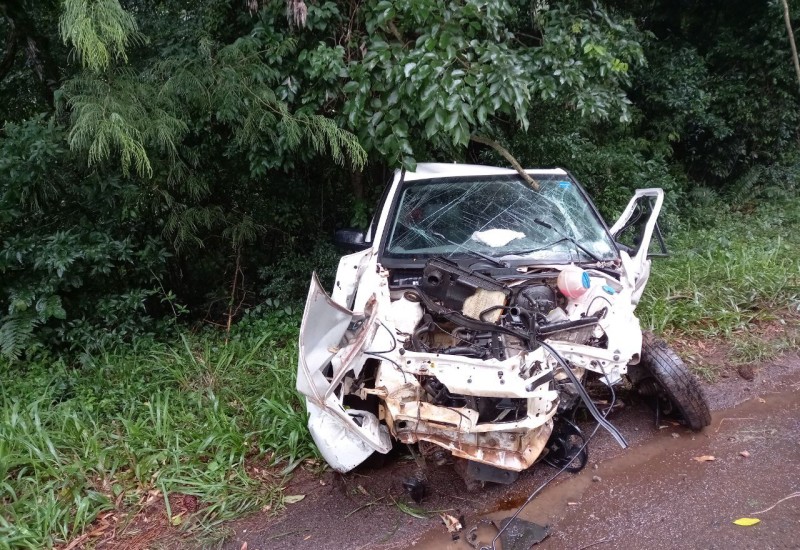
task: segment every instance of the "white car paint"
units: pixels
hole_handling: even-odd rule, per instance
[[[430,163],[418,165],[416,172],[396,172],[382,210],[377,216],[370,248],[341,258],[330,298],[313,276],[301,327],[297,389],[306,396],[311,434],[327,463],[342,473],[355,467],[375,451],[385,454],[391,447],[390,434],[405,443],[432,442],[459,457],[517,471],[530,467],[540,454],[550,434],[559,399],[549,382],[558,363],[542,347],[501,360],[414,352],[400,347],[422,317],[422,307],[390,292],[387,271],[377,261],[392,204],[402,181],[459,176],[517,174],[513,170],[481,166]],[[569,301],[563,311],[568,319],[576,320],[609,304],[608,312],[595,329],[608,337],[607,349],[551,338],[546,341],[578,370],[596,371],[608,385],[618,383],[630,364],[638,363],[643,338],[634,310],[649,275],[648,245],[664,198],[661,189],[639,190],[610,232],[614,236],[628,222],[640,198],[655,198],[656,204],[645,231],[643,244],[633,257],[621,252],[622,277],[618,280],[598,270],[589,270],[590,287],[583,296]],[[475,409],[436,406],[424,400],[418,376],[436,376],[452,393],[485,397],[509,397],[527,399],[527,415],[515,422],[479,423]],[[381,402],[378,414],[346,407],[343,397],[350,392],[363,399],[375,395]],[[379,361],[374,388],[353,388],[353,382],[368,360]],[[532,175],[568,175],[563,169],[527,170]],[[551,265],[554,270],[564,269],[566,265]]]

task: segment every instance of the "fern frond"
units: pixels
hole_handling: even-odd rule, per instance
[[[234,249],[238,248],[247,243],[255,241],[258,236],[266,231],[265,227],[256,223],[251,216],[246,214],[237,216],[237,219],[230,219],[234,216],[229,216],[228,225],[222,233],[223,237],[230,241]]]
[[[357,137],[351,133],[343,130],[332,120],[320,115],[298,115],[298,122],[307,125],[306,136],[315,151],[321,154],[327,151],[336,163],[343,165],[348,158],[356,168],[362,168],[366,162],[367,157],[366,153],[358,141]]]
[[[26,345],[29,341],[35,328],[40,324],[36,316],[32,314],[18,316],[8,316],[4,318],[0,318],[2,322],[0,325],[0,354],[9,359],[19,359],[24,351]]]
[[[59,31],[65,44],[72,44],[82,66],[94,71],[106,70],[114,59],[128,60],[126,50],[131,43],[142,41],[142,37],[139,33],[135,18],[120,5],[118,0],[64,0],[62,13],[59,22]]]
[[[154,90],[149,84],[128,71],[119,71],[107,80],[96,75],[86,74],[71,80],[65,86],[68,104],[71,108],[71,128],[67,139],[72,150],[86,151],[89,166],[96,165],[109,159],[113,153],[118,153],[123,174],[129,175],[132,167],[140,176],[151,177],[153,172],[147,149],[153,147],[168,155],[173,162],[177,159],[177,145],[188,127],[186,123],[171,114],[165,109],[153,103]]]
[[[204,243],[199,234],[201,228],[207,230],[224,221],[225,217],[221,207],[217,206],[209,207],[198,207],[173,208],[165,223],[164,230],[164,236],[172,240],[174,248],[180,251],[190,244],[200,248],[204,247]]]

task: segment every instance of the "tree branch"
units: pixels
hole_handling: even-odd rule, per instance
[[[511,153],[497,142],[485,136],[473,135],[469,139],[478,143],[490,146],[507,160],[516,171],[518,172],[525,182],[529,184],[533,189],[538,191],[540,188],[539,184],[526,172]]]
[[[54,94],[59,84],[60,76],[59,67],[52,55],[51,44],[46,33],[41,28],[45,23],[34,18],[23,2],[3,2],[0,6],[5,17],[11,22],[18,41],[23,47],[35,77],[40,83],[44,99],[51,105],[53,104]]]
[[[13,66],[18,49],[17,32],[13,20],[6,18],[7,22],[10,28],[9,33],[6,39],[5,49],[5,53],[0,63],[0,81],[2,81],[8,74]]]
[[[395,24],[393,20],[389,20],[387,24],[387,26],[395,38],[402,44],[404,44],[404,41],[401,34]]]
[[[784,15],[784,19],[788,34],[792,53],[792,58],[794,66],[798,78],[798,82],[800,85],[800,61],[798,58],[798,53],[792,28],[788,4],[787,0],[782,0]]]

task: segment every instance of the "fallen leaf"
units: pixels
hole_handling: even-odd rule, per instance
[[[749,518],[743,517],[745,518],[740,518],[732,522],[740,526],[751,526],[760,523],[760,519],[756,518]]]
[[[182,519],[181,514],[179,514],[172,517],[170,522],[172,526],[178,526],[182,523]]]
[[[742,457],[746,458],[748,458],[750,457],[750,453],[749,452],[745,450],[746,451],[742,451],[739,453]]]
[[[248,544],[247,542],[243,542],[241,546],[240,550],[248,550]]]
[[[362,494],[366,496],[370,496],[366,489],[361,485],[358,485],[357,488]]]
[[[289,495],[284,497],[284,503],[289,504],[293,504],[299,502],[304,499],[306,495],[302,494],[298,494],[300,495]]]
[[[414,507],[398,501],[394,501],[396,505],[400,511],[412,517],[419,519],[425,519],[428,517],[427,512],[423,509]]]
[[[461,530],[463,527],[458,519],[453,516],[446,513],[440,513],[440,517],[441,517],[445,525],[450,533],[455,533]]]
[[[710,455],[701,455],[703,456],[698,456],[691,459],[698,462],[704,462],[715,461],[716,459],[714,456]]]

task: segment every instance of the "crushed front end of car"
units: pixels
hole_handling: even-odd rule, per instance
[[[452,457],[465,459],[472,479],[509,483],[541,457],[555,433],[564,434],[563,420],[581,404],[624,446],[624,438],[600,414],[583,385],[590,375],[609,385],[617,385],[640,360],[643,336],[634,310],[650,270],[645,250],[633,255],[620,251],[583,191],[561,170],[529,172],[541,181],[541,190],[528,188],[511,171],[481,167],[450,168],[433,165],[412,175],[398,174],[372,227],[372,246],[341,259],[332,295],[328,295],[313,276],[300,332],[297,389],[307,397],[310,431],[324,459],[337,471],[349,471],[375,452],[388,453],[394,441],[418,445],[422,453],[441,463]],[[661,191],[649,193],[657,199],[656,217],[662,200]],[[644,235],[648,242],[653,229],[649,221]]]

